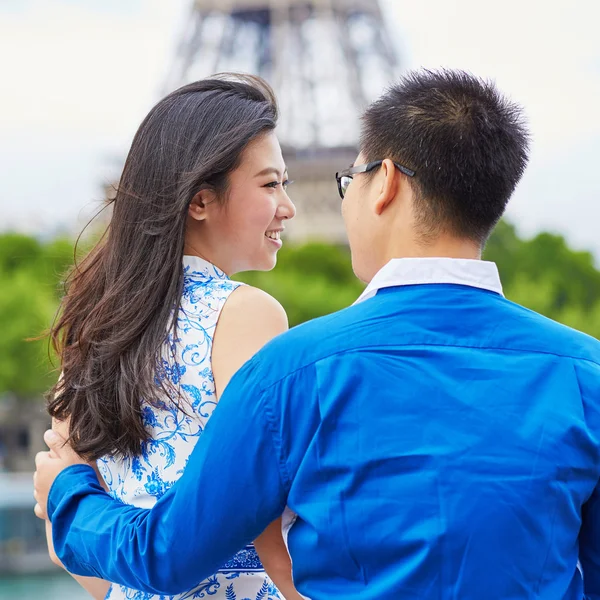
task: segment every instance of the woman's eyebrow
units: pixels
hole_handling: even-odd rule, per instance
[[[267,167],[260,172],[255,175],[255,177],[258,177],[273,173],[277,175],[278,176],[281,174],[279,170],[280,169],[278,169],[274,167]],[[284,174],[287,170],[287,167],[284,168]]]

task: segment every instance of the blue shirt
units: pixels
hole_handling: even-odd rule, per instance
[[[505,300],[493,265],[478,261],[394,260],[378,275],[358,305],[298,327],[272,341],[234,376],[191,456],[181,479],[149,510],[122,505],[104,493],[90,467],[78,465],[61,472],[51,489],[48,506],[57,554],[71,572],[103,578],[154,593],[176,593],[192,587],[254,538],[288,506],[297,516],[287,538],[298,592],[312,599],[378,600],[449,599],[600,599],[600,342]]]

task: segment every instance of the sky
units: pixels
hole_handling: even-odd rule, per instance
[[[77,232],[103,195],[102,185],[114,179],[138,125],[162,93],[161,83],[165,80],[191,0],[0,0],[0,230],[17,229],[50,237],[62,231]],[[573,247],[593,251],[600,265],[600,239],[596,225],[600,220],[600,45],[595,40],[600,8],[598,0],[504,0],[501,4],[476,0],[382,0],[386,21],[404,68],[431,67],[461,68],[494,80],[504,93],[524,106],[533,137],[530,165],[509,206],[508,215],[525,237],[546,229],[564,235]]]

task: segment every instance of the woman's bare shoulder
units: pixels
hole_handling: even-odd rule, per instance
[[[270,340],[289,329],[287,315],[281,304],[269,294],[260,289],[244,285],[233,291],[222,309],[213,340],[212,367],[218,396],[220,396],[232,375]]]
[[[255,325],[259,325],[264,326],[270,324],[276,327],[283,325],[286,330],[288,327],[287,315],[283,307],[278,300],[263,290],[247,285],[241,285],[230,296],[223,308],[221,318],[225,317],[226,319],[246,321],[256,321]]]

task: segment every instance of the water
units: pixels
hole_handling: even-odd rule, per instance
[[[0,600],[90,600],[91,596],[72,579],[68,574],[61,572],[41,575],[27,575],[15,577],[0,577]]]
[[[66,572],[50,563],[47,553],[44,526],[33,514],[32,479],[31,473],[23,474],[14,474],[0,473],[0,565],[1,569],[20,568],[39,573],[43,568],[43,574],[0,575],[0,600],[90,600],[91,596],[72,579]]]

